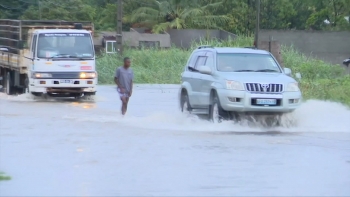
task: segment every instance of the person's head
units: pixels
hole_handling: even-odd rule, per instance
[[[124,67],[129,68],[131,64],[131,61],[129,57],[125,57],[124,60]]]

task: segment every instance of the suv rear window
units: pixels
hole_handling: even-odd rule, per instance
[[[257,54],[235,53],[220,53],[218,54],[217,55],[217,70],[223,72],[277,72],[281,72],[280,68],[276,62],[271,56],[272,55],[262,54]]]

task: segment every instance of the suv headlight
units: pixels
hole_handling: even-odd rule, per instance
[[[226,83],[226,88],[232,90],[244,90],[243,84],[237,81],[233,81],[227,80]]]
[[[89,73],[82,72],[84,73],[80,73],[80,78],[84,78],[82,79],[89,78],[96,78],[97,77],[97,73],[95,72],[87,72]]]
[[[52,76],[52,74],[50,73],[33,73],[33,78],[51,78]]]
[[[298,84],[299,83],[292,82],[294,83],[289,83],[287,86],[286,91],[291,92],[296,92],[300,91]]]

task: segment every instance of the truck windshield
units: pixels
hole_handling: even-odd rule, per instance
[[[88,33],[39,33],[38,45],[37,50],[38,58],[66,57],[72,58],[76,57],[83,58],[93,58],[94,54],[92,43],[91,35]]]
[[[217,54],[217,70],[223,72],[276,72],[281,73],[281,72],[280,68],[276,62],[271,56],[272,55],[264,54],[259,54],[239,53],[221,53]]]

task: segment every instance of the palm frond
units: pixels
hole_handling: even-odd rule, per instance
[[[189,8],[185,9],[181,17],[185,19],[188,18],[200,16],[202,16],[204,12],[202,9],[198,8]]]
[[[205,10],[212,9],[216,9],[222,6],[223,6],[224,1],[221,1],[217,2],[211,3],[201,7],[201,9]]]
[[[163,22],[165,23],[160,23],[153,26],[152,31],[155,33],[161,33],[166,31],[170,26],[170,22]]]
[[[159,12],[159,11],[153,8],[147,7],[141,7],[134,11],[131,15],[127,17],[131,23],[138,22],[142,22],[144,20],[150,20],[150,19],[154,20],[158,20]]]
[[[184,23],[185,21],[180,18],[177,18],[171,22],[169,27],[175,29],[173,28],[178,29],[182,29],[186,28],[186,24]]]

